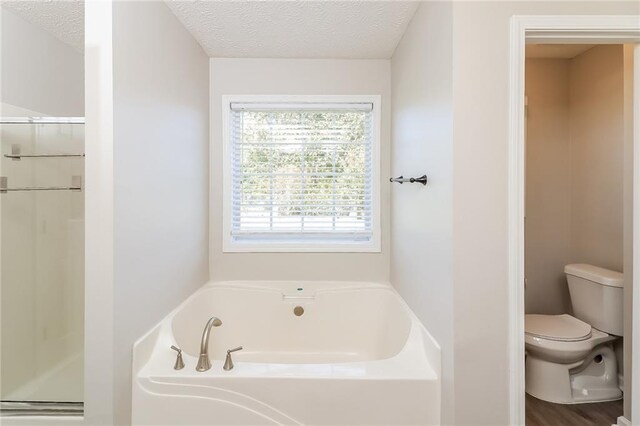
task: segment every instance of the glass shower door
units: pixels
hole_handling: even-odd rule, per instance
[[[1,307],[0,354],[2,415],[21,414],[81,414],[83,397],[84,269],[84,119],[59,119],[47,117],[43,119],[3,119],[0,125],[1,156],[0,163],[0,296]]]

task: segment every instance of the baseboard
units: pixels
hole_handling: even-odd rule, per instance
[[[632,423],[627,419],[623,416],[621,416],[617,418],[617,424],[611,426],[632,426]]]

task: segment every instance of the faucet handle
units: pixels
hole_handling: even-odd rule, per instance
[[[227,350],[227,353],[225,361],[223,368],[226,372],[234,368],[234,366],[231,355],[232,352],[234,352],[244,349],[242,348],[244,347],[240,346],[235,348]]]
[[[177,352],[177,358],[174,367],[175,370],[179,370],[183,368],[185,366],[182,355],[182,350],[174,345],[170,347]]]

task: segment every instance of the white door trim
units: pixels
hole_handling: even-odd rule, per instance
[[[632,391],[631,414],[637,423],[640,413],[640,362],[639,358],[640,352],[640,317],[638,313],[640,309],[640,43],[634,47],[633,104],[634,136],[634,146],[633,150],[634,156],[633,193],[633,267],[632,322],[633,326],[632,333],[632,368],[631,387]]]
[[[563,43],[640,43],[640,15],[615,16],[611,15],[544,15],[540,16],[512,16],[510,34],[509,154],[508,190],[509,194],[508,210],[509,266],[509,302],[510,374],[510,425],[525,425],[524,317],[524,176],[525,158],[524,141],[525,93],[524,89],[525,42]],[[633,279],[633,323],[638,325],[640,317],[640,280],[640,124],[634,127],[634,210],[633,267],[635,272]],[[632,352],[637,355],[632,359],[632,395],[631,412],[638,424],[640,417],[640,327],[633,327]],[[636,47],[634,77],[634,123],[640,123],[640,48]]]

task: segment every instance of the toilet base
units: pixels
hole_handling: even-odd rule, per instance
[[[536,358],[529,355],[526,359],[526,392],[539,399],[555,403],[568,404],[600,402],[615,400],[622,398],[622,393],[618,387],[617,364],[614,352],[610,344],[606,344],[595,348],[585,359],[574,363],[566,364],[555,363]]]

